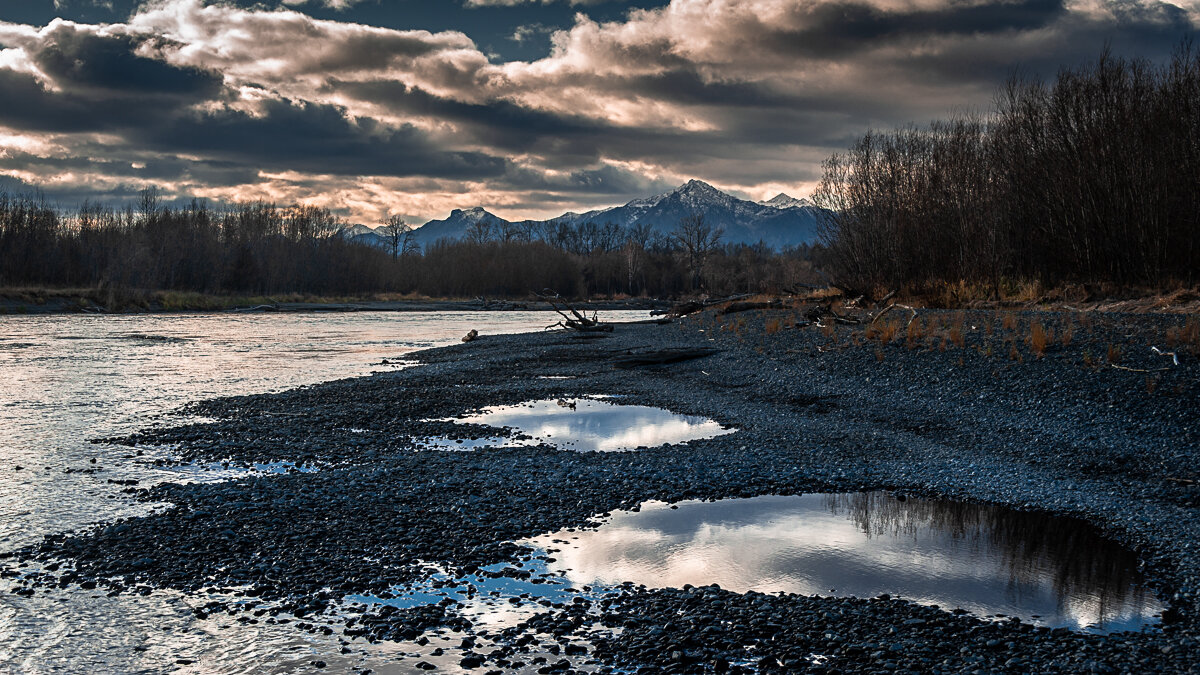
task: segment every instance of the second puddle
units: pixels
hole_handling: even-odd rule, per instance
[[[984,505],[912,499],[899,500],[883,492],[826,494],[681,503],[676,508],[660,503],[648,503],[638,512],[617,512],[595,531],[558,531],[527,542],[540,548],[561,547],[551,568],[578,585],[612,586],[627,581],[653,588],[717,584],[730,591],[788,592],[807,595],[873,597],[884,593],[948,609],[961,608],[979,616],[1011,616],[1042,625],[1092,631],[1134,630],[1157,623],[1164,606],[1145,585],[1134,553],[1105,538],[1083,521]]]

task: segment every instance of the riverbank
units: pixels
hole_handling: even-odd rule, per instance
[[[634,590],[599,598],[582,593],[500,633],[487,632],[491,652],[461,646],[462,661],[487,668],[511,666],[533,647],[557,656],[559,640],[600,625],[610,630],[563,668],[594,659],[603,667],[653,667],[677,671],[764,670],[1003,672],[1189,672],[1200,660],[1200,490],[1196,470],[1200,441],[1200,355],[1188,317],[1168,315],[921,311],[914,322],[897,310],[873,325],[808,324],[801,309],[695,314],[672,324],[622,325],[598,338],[558,333],[483,337],[475,342],[416,354],[420,367],[274,394],[215,400],[194,407],[215,423],[149,431],[124,440],[145,449],[169,447],[174,461],[289,462],[322,469],[311,473],[248,477],[225,483],[129,488],[139,499],[174,503],[176,508],[71,536],[54,536],[21,556],[65,565],[21,586],[34,594],[44,584],[103,584],[112,592],[132,592],[145,585],[213,595],[207,614],[253,610],[220,598],[238,593],[275,604],[263,614],[298,617],[301,628],[344,632],[349,641],[369,638],[413,641],[429,626],[456,625],[468,635],[484,632],[458,617],[452,602],[435,611],[348,611],[344,595],[386,595],[394,585],[421,582],[431,564],[465,573],[535,554],[511,542],[564,528],[587,526],[594,516],[646,502],[886,489],[922,496],[984,502],[1081,517],[1140,554],[1151,579],[1171,604],[1171,621],[1160,630],[1102,637],[989,621],[900,601],[732,594],[718,589]],[[708,417],[739,431],[686,445],[624,453],[573,453],[544,446],[452,452],[418,450],[429,437],[463,440],[497,435],[493,428],[452,423],[444,419],[490,405],[597,395]],[[617,368],[622,357],[669,348],[718,350],[707,356],[658,366]]]
[[[535,300],[512,300],[477,298],[432,298],[386,294],[363,296],[315,296],[300,294],[247,295],[218,295],[189,292],[140,290],[13,288],[0,288],[0,315],[92,313],[97,314],[182,313],[187,312],[355,312],[364,311],[407,312],[552,310],[548,303]],[[577,303],[589,310],[653,309],[668,307],[670,302],[647,298],[599,299]]]

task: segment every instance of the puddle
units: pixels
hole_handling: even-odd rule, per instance
[[[309,464],[299,465],[291,461],[275,461],[244,464],[225,462],[214,462],[199,464],[168,465],[160,468],[163,473],[172,477],[172,482],[195,483],[204,483],[221,482],[245,477],[319,472],[323,467]]]
[[[607,591],[588,587],[572,588],[568,580],[547,568],[544,559],[537,558],[515,564],[501,563],[485,567],[475,574],[454,578],[435,568],[426,580],[417,584],[394,587],[382,596],[350,595],[343,598],[341,611],[360,616],[365,612],[380,613],[381,608],[391,607],[401,610],[446,606],[446,616],[468,620],[472,626],[468,631],[457,627],[454,621],[425,630],[420,640],[406,640],[401,644],[410,659],[420,659],[442,670],[462,671],[457,667],[464,655],[486,653],[500,645],[503,633],[551,607],[561,608],[578,597],[597,597]],[[502,666],[521,672],[545,672],[538,669],[544,664],[561,663],[564,658],[576,672],[596,670],[588,654],[592,651],[591,637],[598,634],[610,636],[620,630],[601,627],[597,615],[595,621],[584,625],[574,635],[519,642],[517,650],[507,662],[489,661],[485,667]],[[462,641],[469,635],[470,648]]]
[[[667,410],[645,406],[620,404],[597,398],[549,399],[508,406],[489,407],[477,414],[451,420],[455,422],[514,428],[523,438],[506,439],[506,446],[548,443],[563,449],[579,451],[626,451],[680,443],[732,433],[734,429],[722,427],[718,422],[701,417],[680,415]],[[459,448],[464,444],[451,443]]]
[[[1100,536],[1094,528],[1077,520],[990,506],[911,499],[900,501],[884,492],[827,494],[679,503],[676,509],[661,503],[646,503],[639,512],[616,512],[595,531],[553,532],[525,543],[545,548],[566,539],[551,568],[578,585],[612,586],[627,581],[650,587],[717,584],[734,592],[754,591],[869,598],[885,593],[923,604],[963,609],[982,617],[1015,617],[1034,624],[1094,632],[1133,630],[1158,623],[1164,606],[1145,584],[1134,553]]]

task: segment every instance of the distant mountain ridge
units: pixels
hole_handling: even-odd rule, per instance
[[[754,202],[737,198],[700,180],[691,180],[672,191],[631,201],[625,205],[579,213],[570,212],[546,221],[522,221],[537,225],[549,222],[562,222],[576,226],[590,221],[600,224],[611,222],[624,227],[640,224],[651,226],[655,231],[665,234],[674,229],[682,218],[701,213],[708,225],[725,228],[723,242],[753,244],[761,242],[775,248],[815,243],[817,239],[817,225],[821,210],[806,199],[797,199],[782,193],[769,200]],[[465,210],[455,209],[447,219],[430,221],[414,230],[414,239],[423,247],[442,239],[462,239],[472,226],[485,219],[498,225],[510,223],[480,207]],[[353,240],[384,245],[382,233],[366,232],[356,229]]]

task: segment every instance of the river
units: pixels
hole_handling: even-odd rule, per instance
[[[37,543],[42,536],[166,507],[134,503],[116,481],[137,480],[140,488],[164,481],[224,479],[223,473],[154,466],[151,456],[135,457],[127,447],[90,443],[90,439],[124,434],[150,425],[182,421],[177,411],[187,403],[220,396],[278,391],[324,381],[405,367],[404,355],[416,350],[456,343],[472,327],[485,334],[539,331],[558,318],[551,312],[401,312],[393,313],[74,315],[0,317],[0,551]],[[86,672],[161,672],[230,673],[311,671],[315,655],[334,668],[373,668],[376,673],[391,671],[386,647],[343,655],[336,638],[306,635],[289,627],[196,621],[191,611],[193,599],[168,591],[114,597],[74,590],[22,598],[0,590],[0,672],[27,673]],[[641,311],[604,312],[603,319],[619,321],[645,317]]]

